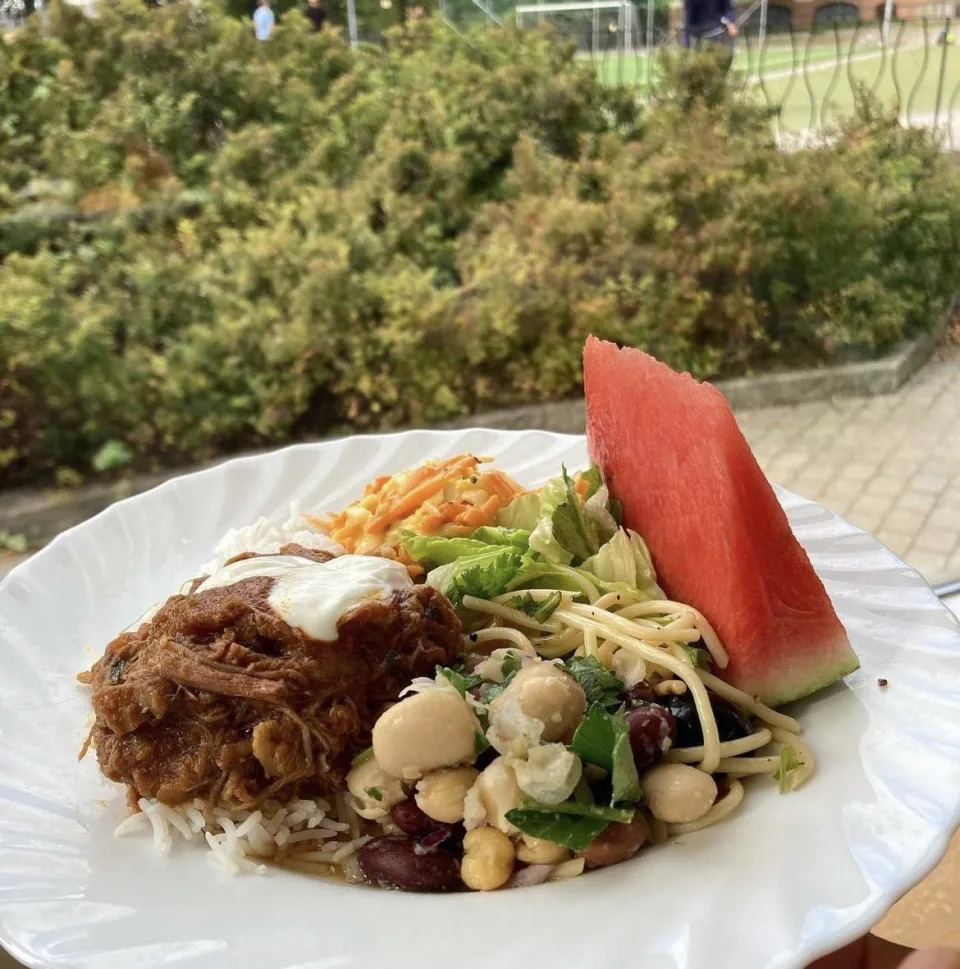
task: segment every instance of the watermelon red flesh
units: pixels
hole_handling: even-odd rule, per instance
[[[723,678],[770,704],[784,703],[816,691],[858,668],[859,662],[823,586],[790,529],[783,510],[743,436],[725,399],[715,388],[678,373],[638,349],[624,349],[591,337],[584,348],[584,371],[588,444],[591,457],[602,469],[612,494],[622,502],[625,525],[639,532],[648,543],[661,584],[672,598],[695,606],[711,621],[731,659]]]

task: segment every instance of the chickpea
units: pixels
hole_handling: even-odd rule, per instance
[[[515,855],[513,844],[507,835],[493,827],[480,827],[467,832],[463,841],[464,854],[460,869],[461,879],[468,888],[481,891],[487,891],[499,888],[507,882],[512,874]]]
[[[524,834],[516,848],[516,856],[519,861],[529,864],[558,864],[571,858],[568,848],[553,842]]]
[[[510,684],[490,705],[491,711],[495,711],[509,697],[515,697],[525,715],[541,721],[544,725],[542,740],[546,742],[557,741],[578,724],[586,709],[586,699],[583,689],[570,675],[551,663],[541,662],[526,665],[517,672]]]
[[[477,734],[481,732],[479,723],[467,704],[457,693],[441,689],[433,689],[408,697],[386,710],[373,727],[374,758],[386,773],[410,781],[438,768],[471,763],[475,757]]]
[[[464,820],[464,803],[467,792],[479,776],[479,772],[470,766],[457,768],[445,768],[429,773],[417,783],[415,800],[418,807],[429,817],[436,821],[452,823]]]
[[[514,770],[503,758],[496,758],[480,775],[477,782],[480,799],[485,811],[488,822],[504,833],[513,834],[518,830],[505,817],[506,813],[517,806],[523,798]]]
[[[346,778],[347,787],[354,800],[354,808],[361,817],[371,820],[379,819],[386,816],[392,807],[407,798],[400,780],[385,773],[378,764],[375,759],[371,758],[351,769]]]
[[[717,786],[712,776],[690,765],[667,763],[652,768],[641,777],[641,786],[650,811],[654,818],[669,823],[683,823],[697,820],[707,813],[717,798]]]

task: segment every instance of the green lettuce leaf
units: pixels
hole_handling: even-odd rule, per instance
[[[439,536],[426,536],[407,531],[402,533],[400,537],[402,543],[412,559],[425,564],[429,568],[433,568],[490,551],[491,547],[512,546],[522,551],[526,551],[529,543],[529,532],[523,530],[484,526],[475,530],[469,537],[450,538]]]
[[[540,495],[532,492],[528,492],[517,497],[498,513],[497,519],[501,525],[509,529],[532,531],[538,524],[542,516]]]
[[[616,533],[619,527],[618,522],[611,512],[610,505],[609,493],[605,485],[601,485],[599,489],[591,496],[586,499],[582,507],[582,512],[585,519],[591,523],[596,534],[596,544],[592,551],[596,551]]]
[[[648,598],[663,598],[664,594],[658,585],[650,556],[642,537],[635,532],[618,528],[610,539],[594,554],[581,564],[583,569],[606,583],[621,583],[631,589],[638,590]]]
[[[457,606],[461,603],[464,595],[471,595],[480,598],[491,599],[507,590],[508,585],[518,572],[523,558],[519,549],[510,545],[497,546],[486,546],[483,552],[471,555],[440,566],[429,572],[425,581],[443,593]]]
[[[470,541],[478,541],[488,545],[511,545],[525,552],[529,546],[530,530],[518,528],[510,528],[499,526],[481,526],[472,532],[469,537]]]
[[[572,554],[575,561],[581,562],[590,557],[601,545],[600,532],[595,518],[587,514],[578,494],[573,480],[563,466],[561,478],[564,489],[564,499],[555,507],[552,517],[554,537],[564,549]]]
[[[550,562],[568,565],[573,559],[572,552],[563,547],[555,536],[553,520],[556,510],[566,501],[567,491],[564,477],[549,479],[541,489],[539,519],[531,534],[529,542],[530,548]]]
[[[794,748],[785,744],[781,748],[778,768],[774,775],[779,784],[780,794],[787,793],[791,790],[792,773],[801,766],[801,762]]]

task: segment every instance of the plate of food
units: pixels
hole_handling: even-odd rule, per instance
[[[921,578],[879,543],[826,509],[767,483],[720,394],[636,351],[590,340],[585,351],[586,436],[500,430],[415,431],[298,445],[176,478],[65,533],[0,584],[0,942],[28,966],[301,969],[305,967],[595,967],[621,964],[644,969],[797,969],[861,934],[937,862],[960,815],[960,630]]]

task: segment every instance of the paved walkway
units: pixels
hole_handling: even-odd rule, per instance
[[[960,358],[931,363],[897,393],[868,399],[855,398],[738,412],[740,423],[767,475],[777,483],[828,506],[875,535],[934,584],[960,576]]]

